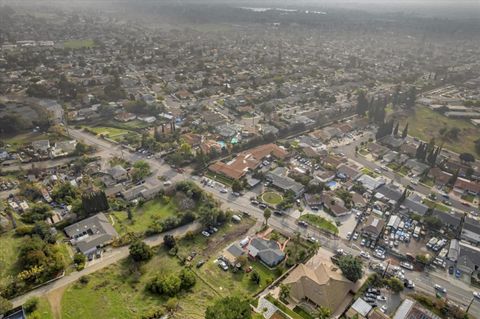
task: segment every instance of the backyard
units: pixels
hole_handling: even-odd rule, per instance
[[[440,141],[440,129],[444,128],[446,129],[457,128],[461,130],[459,134],[458,140],[454,140],[448,139],[442,140],[444,147],[457,153],[468,152],[479,158],[479,154],[475,152],[475,148],[474,141],[478,139],[480,135],[480,128],[476,127],[468,121],[464,120],[447,118],[447,117],[426,107],[417,107],[414,113],[410,114],[402,119],[401,127],[408,122],[409,126],[409,135],[417,137],[422,140],[428,142],[432,137],[436,137],[438,144]]]

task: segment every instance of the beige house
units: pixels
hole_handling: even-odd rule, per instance
[[[334,264],[319,263],[315,268],[307,266],[303,264],[298,265],[283,282],[286,285],[290,286],[290,298],[294,303],[309,302],[318,306],[328,307],[332,312],[333,317],[341,315],[350,303],[353,297],[352,291],[355,291],[355,284],[344,277],[339,269]]]

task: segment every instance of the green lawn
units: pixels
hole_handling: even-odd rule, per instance
[[[15,267],[15,263],[17,259],[19,249],[22,239],[18,237],[14,236],[14,231],[10,231],[0,235],[0,285],[6,282],[9,276],[12,276],[16,274]]]
[[[461,199],[462,197],[462,199],[471,203],[473,203],[474,199],[475,201],[475,196],[470,194],[465,194],[467,195],[462,195]]]
[[[450,212],[451,209],[447,206],[437,202],[433,201],[429,199],[426,198],[421,202],[430,208],[445,212]]]
[[[128,259],[98,271],[88,276],[89,281],[86,285],[79,282],[73,284],[66,289],[62,301],[62,319],[91,318],[137,318],[149,310],[162,307],[169,298],[153,295],[145,291],[145,284],[154,276],[158,274],[178,273],[182,267],[177,257],[169,256],[163,247],[157,247],[153,258],[136,271]],[[254,224],[253,220],[244,218],[240,224],[226,224],[215,234],[208,238],[198,234],[190,240],[182,239],[178,241],[179,250],[178,255],[185,256],[193,251],[198,254],[191,262],[193,266],[201,259],[206,259],[206,264],[201,268],[192,268],[198,275],[197,282],[192,291],[182,293],[178,296],[179,308],[175,317],[180,318],[198,319],[203,318],[206,307],[212,303],[218,297],[236,292],[243,295],[250,294],[258,289],[258,286],[245,289],[250,285],[247,275],[237,274],[220,270],[218,266],[214,265],[213,261],[228,244],[240,236]],[[262,285],[270,278],[274,278],[270,271],[260,264],[253,263],[254,268],[262,278]]]
[[[461,130],[458,140],[444,140],[444,147],[457,153],[469,152],[479,158],[480,158],[480,154],[476,153],[475,150],[474,141],[480,137],[480,128],[476,127],[467,120],[454,119],[448,118],[437,112],[435,112],[425,107],[418,106],[415,110],[415,113],[410,114],[408,117],[402,119],[401,127],[407,122],[409,123],[409,135],[417,137],[422,140],[427,142],[434,136],[439,144],[440,142],[440,135],[439,130],[442,128],[451,128],[456,127]]]
[[[28,318],[35,318],[50,319],[54,319],[54,317],[50,304],[46,298],[45,297],[41,297],[40,299],[39,297],[39,302],[35,311],[29,315],[28,314]]]
[[[295,312],[287,307],[286,305],[269,294],[269,295],[266,296],[266,299],[272,303],[289,316],[294,319],[305,319],[303,316]]]
[[[141,208],[136,208],[132,211],[134,220],[130,221],[126,212],[122,211],[112,212],[111,214],[113,217],[115,222],[114,227],[120,235],[130,232],[134,232],[138,233],[143,232],[151,225],[153,221],[164,219],[168,217],[176,215],[177,208],[174,202],[165,203],[159,199],[155,199],[145,203]]]
[[[81,39],[77,40],[69,40],[64,42],[63,44],[64,48],[69,49],[91,48],[94,46],[94,41],[91,39]]]
[[[110,138],[114,138],[120,136],[128,134],[130,131],[123,129],[112,127],[101,126],[93,127],[84,126],[88,129],[98,135],[103,135]]]
[[[271,192],[266,192],[261,195],[262,200],[266,203],[271,205],[275,206],[282,202],[283,198],[284,197],[280,194],[279,193],[270,191]]]
[[[320,216],[312,214],[305,214],[300,216],[300,220],[304,220],[310,224],[334,234],[338,234],[338,229],[335,224],[334,224],[330,221]]]
[[[377,178],[379,175],[370,169],[366,167],[363,167],[361,170],[361,172],[372,177],[373,178]]]
[[[210,171],[207,171],[205,175],[205,176],[209,178],[225,185],[229,187],[233,184],[233,180],[227,177],[220,174],[216,174]]]

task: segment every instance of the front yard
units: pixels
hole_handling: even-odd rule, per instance
[[[312,214],[305,214],[300,216],[300,220],[302,220],[308,222],[308,223],[333,234],[338,234],[338,229],[336,225],[330,221],[320,216]]]

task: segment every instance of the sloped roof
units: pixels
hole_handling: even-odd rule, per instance
[[[307,298],[315,303],[329,308],[334,312],[342,303],[353,288],[354,284],[343,276],[340,270],[328,265],[324,263],[320,263],[315,269],[302,264],[298,265],[287,277],[283,283],[291,286],[290,296],[297,301]]]

